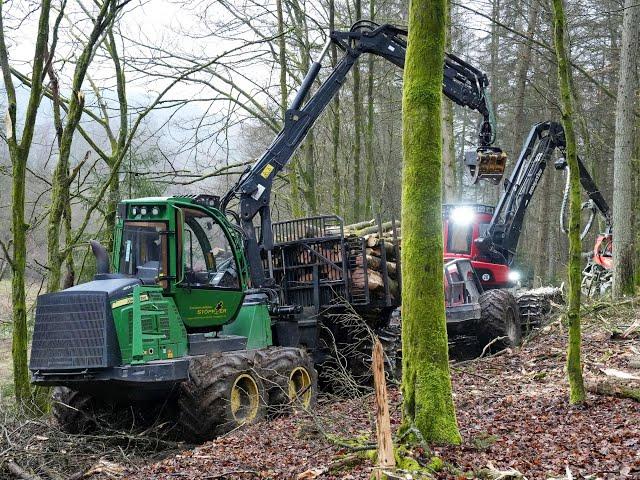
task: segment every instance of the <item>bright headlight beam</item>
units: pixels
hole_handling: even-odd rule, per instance
[[[508,279],[513,282],[515,282],[520,281],[521,277],[521,276],[520,272],[516,271],[510,271],[508,274]]]
[[[475,217],[475,213],[473,209],[469,207],[461,206],[462,207],[457,207],[452,210],[450,217],[453,222],[460,225],[468,225],[472,223]]]

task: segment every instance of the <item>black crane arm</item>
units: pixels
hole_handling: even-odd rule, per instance
[[[402,68],[405,62],[407,29],[387,25],[380,25],[367,21],[359,21],[348,31],[336,31],[332,32],[318,60],[313,62],[285,116],[283,128],[262,156],[241,177],[233,188],[223,197],[221,205],[224,211],[232,197],[240,198],[240,222],[245,235],[248,261],[254,286],[262,286],[265,282],[260,255],[261,248],[271,250],[273,246],[270,209],[270,197],[274,178],[288,163],[310,129],[344,83],[347,75],[360,55],[367,53],[379,56]],[[493,109],[486,91],[488,80],[484,73],[455,56],[447,54],[444,67],[443,91],[446,96],[458,104],[478,111],[484,116],[480,130],[478,153],[485,150],[500,151],[490,147],[494,140]],[[321,63],[333,43],[345,53],[329,76],[312,96],[305,101],[321,67]],[[253,220],[260,213],[261,239],[256,238]]]
[[[484,235],[477,240],[480,250],[487,252],[492,251],[501,255],[508,265],[513,261],[526,211],[547,165],[556,148],[564,155],[566,146],[564,130],[561,124],[556,122],[544,122],[533,125],[509,179],[505,181],[505,190],[498,203],[491,221]],[[580,181],[589,198],[604,218],[608,228],[612,226],[611,211],[609,206],[580,158],[578,158]],[[555,168],[559,170],[566,168],[568,164],[563,157],[555,161]]]

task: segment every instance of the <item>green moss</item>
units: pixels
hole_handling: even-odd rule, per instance
[[[570,388],[570,402],[575,404],[584,402],[586,396],[582,374],[581,355],[581,337],[580,314],[581,288],[581,247],[580,230],[581,208],[581,192],[574,126],[573,121],[573,98],[571,90],[571,84],[568,53],[565,47],[565,18],[563,0],[552,0],[553,12],[554,38],[558,68],[558,80],[561,99],[562,121],[565,133],[566,147],[566,157],[570,173],[569,187],[570,213],[569,217],[568,306],[569,341],[567,356],[567,369]]]
[[[396,468],[402,470],[410,472],[416,472],[422,470],[422,466],[418,462],[416,459],[411,456],[409,451],[405,446],[400,446],[394,449],[394,456],[396,463]]]
[[[445,466],[444,462],[440,457],[434,456],[431,460],[427,466],[427,469],[433,472],[438,472],[443,470]]]
[[[410,5],[408,46],[404,74],[403,103],[403,149],[404,155],[402,205],[403,243],[402,257],[403,271],[403,382],[403,424],[401,432],[407,432],[414,425],[426,442],[458,444],[460,440],[451,393],[442,268],[443,248],[441,225],[441,196],[442,148],[440,111],[446,18],[446,0],[413,0]]]

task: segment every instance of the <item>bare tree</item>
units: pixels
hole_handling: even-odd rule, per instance
[[[12,273],[13,334],[12,345],[12,352],[15,394],[17,402],[26,406],[31,411],[38,407],[32,403],[27,362],[27,346],[28,340],[25,289],[25,274],[27,253],[26,248],[26,233],[28,226],[25,221],[25,185],[27,162],[32,144],[38,110],[41,102],[47,52],[53,51],[48,45],[50,28],[51,0],[43,0],[40,5],[37,34],[31,71],[33,83],[28,102],[23,115],[22,133],[19,137],[18,112],[18,105],[5,36],[4,1],[0,0],[0,61],[6,93],[8,109],[5,122],[6,136],[12,168],[12,220],[11,225],[13,236],[10,254],[6,244],[0,242],[4,254],[11,267]]]
[[[626,0],[624,4],[624,13],[620,70],[616,108],[615,127],[614,170],[613,213],[615,228],[613,251],[614,268],[613,275],[613,296],[618,298],[625,295],[633,294],[635,289],[634,280],[635,257],[634,212],[635,175],[634,162],[634,134],[635,126],[634,109],[637,104],[639,43],[640,29],[640,6],[633,0]]]
[[[569,341],[567,357],[567,367],[570,389],[570,401],[577,404],[584,402],[586,396],[582,373],[580,304],[581,292],[581,256],[580,215],[581,211],[580,184],[577,151],[577,144],[574,129],[574,119],[573,98],[570,78],[569,63],[569,54],[566,50],[564,0],[553,0],[554,41],[556,46],[558,69],[558,80],[561,97],[562,119],[566,142],[566,154],[569,171],[570,181],[569,248],[569,255],[568,274],[569,282],[568,303]]]

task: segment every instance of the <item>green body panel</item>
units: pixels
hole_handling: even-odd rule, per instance
[[[123,364],[141,364],[156,360],[167,360],[188,355],[188,328],[207,329],[247,337],[247,348],[254,349],[272,345],[271,324],[268,305],[257,303],[242,306],[249,281],[248,265],[244,255],[243,239],[235,226],[214,206],[197,202],[196,198],[184,197],[129,199],[120,206],[115,227],[112,260],[115,272],[123,272],[120,263],[129,261],[124,252],[127,221],[147,228],[151,225],[161,225],[162,258],[167,262],[160,268],[155,286],[135,286],[131,295],[112,302],[112,310]],[[194,236],[186,235],[185,213],[194,211],[206,214],[206,221],[219,226],[228,242],[237,271],[237,285],[231,288],[191,284],[184,278],[188,267],[193,267],[193,257],[187,259],[187,242],[206,244],[206,250],[215,246],[208,243],[206,230],[194,230]]]
[[[163,235],[166,239],[167,271],[162,271],[158,281],[164,288],[164,294],[173,297],[176,305],[187,327],[201,328],[206,327],[218,328],[234,320],[237,314],[249,281],[248,265],[244,253],[244,247],[242,238],[236,227],[215,207],[198,203],[195,199],[188,197],[153,197],[125,201],[120,204],[126,207],[125,215],[117,218],[112,259],[115,271],[120,271],[120,267],[123,231],[127,222],[158,222],[166,227],[166,231]],[[238,287],[233,289],[229,288],[197,288],[185,282],[185,272],[187,260],[184,248],[179,248],[178,237],[184,226],[184,218],[183,209],[201,212],[207,215],[212,224],[218,225],[224,233],[231,249],[236,266],[238,278]],[[183,243],[187,240],[186,235],[182,234]],[[216,309],[221,301],[223,306]]]
[[[268,309],[266,304],[243,305],[239,313],[234,322],[224,326],[222,332],[229,335],[238,335],[247,337],[247,349],[254,349],[263,348],[272,345],[271,320]]]
[[[225,324],[235,318],[241,306],[244,296],[243,292],[235,290],[183,288],[177,287],[173,296],[174,300],[182,319],[187,326],[196,328],[205,327],[217,327]]]
[[[162,288],[136,286],[131,296],[112,302],[112,312],[115,324],[123,364],[135,364],[155,360],[164,360],[181,357],[187,353],[187,337],[186,330],[172,298],[162,296]]]

